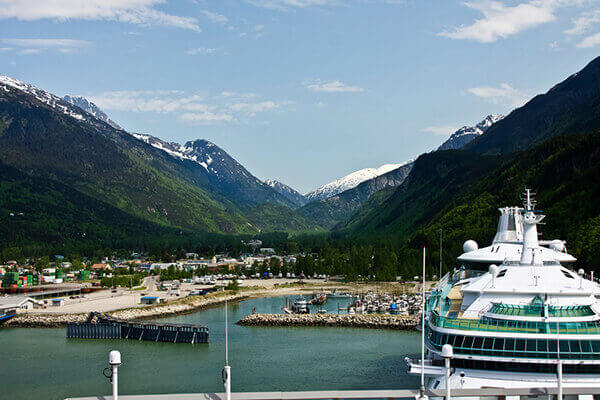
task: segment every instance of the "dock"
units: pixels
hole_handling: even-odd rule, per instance
[[[192,344],[203,343],[208,343],[209,337],[209,332],[208,328],[202,325],[160,323],[126,320],[115,318],[105,314],[99,313],[90,313],[87,321],[82,323],[71,323],[67,324],[66,334],[67,338],[90,339],[129,339],[133,340],[175,343],[188,343]]]

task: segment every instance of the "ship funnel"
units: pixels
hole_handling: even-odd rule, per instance
[[[521,212],[523,208],[515,207],[505,207],[499,209],[501,215],[500,216],[496,235],[493,240],[493,244],[505,242],[521,242],[523,238],[523,224]]]

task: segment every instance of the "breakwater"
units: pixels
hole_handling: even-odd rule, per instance
[[[343,314],[265,314],[253,313],[243,318],[237,322],[238,325],[247,326],[318,326],[341,327],[369,328],[382,329],[412,330],[417,328],[418,323],[418,317],[411,316],[407,317],[403,316],[370,314],[357,314],[353,315]]]

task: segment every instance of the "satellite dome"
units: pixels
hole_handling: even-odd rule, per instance
[[[550,242],[549,248],[555,251],[560,252],[564,252],[565,250],[565,245],[563,241],[556,239]]]
[[[477,250],[478,249],[478,245],[476,241],[472,240],[467,240],[463,245],[463,251],[466,253]]]
[[[442,347],[442,357],[447,358],[452,358],[453,356],[453,349],[452,345],[448,344],[444,344]]]
[[[494,276],[494,277],[498,275],[499,270],[498,266],[494,264],[492,264],[491,266],[490,264],[489,270],[490,274]]]

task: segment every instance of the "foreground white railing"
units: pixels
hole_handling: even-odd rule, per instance
[[[300,400],[349,399],[401,399],[414,398],[419,394],[419,390],[363,390],[341,391],[331,390],[333,391],[308,391],[286,392],[261,392],[231,393],[231,400]],[[483,389],[453,389],[452,396],[457,398],[491,396],[497,397],[504,396],[532,396],[557,395],[557,388],[523,388],[515,389],[493,388]],[[120,400],[215,400],[226,400],[225,393],[198,393],[196,394],[176,394],[119,396]],[[592,395],[600,393],[600,383],[598,387],[570,388],[563,388],[563,395],[578,395],[587,399],[592,399]],[[446,390],[427,390],[425,394],[430,397],[443,398],[446,394]],[[65,400],[112,400],[112,396],[96,396],[81,398],[70,398]]]

